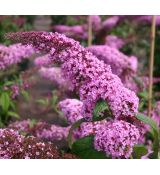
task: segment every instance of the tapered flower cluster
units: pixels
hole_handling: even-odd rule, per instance
[[[94,138],[94,144],[95,148],[99,151],[105,151],[107,155],[113,156],[111,157],[113,158],[129,158],[133,150],[133,146],[138,143],[138,140],[140,136],[139,130],[133,125],[124,121],[109,121],[111,122],[107,122],[105,126],[104,124],[97,132]]]
[[[122,80],[125,79],[126,76],[131,75],[136,72],[137,68],[137,58],[132,56],[131,58],[125,55],[116,49],[108,46],[102,45],[92,46],[88,47],[88,50],[94,54],[99,59],[104,61],[105,63],[110,65],[112,70],[114,74],[118,75]]]
[[[16,158],[23,159],[43,159],[48,158],[46,159],[53,158],[51,159],[55,158],[56,159],[60,157],[59,153],[55,147],[51,144],[49,143],[45,143],[40,141],[34,137],[25,137],[21,135],[17,134],[19,133],[11,129],[0,129],[0,158],[3,159],[18,159]]]
[[[35,53],[35,49],[34,49],[30,46],[26,46],[19,44],[15,44],[10,46],[9,47],[1,45],[0,46],[0,70],[3,70],[11,65],[16,64],[20,62],[25,58],[29,57],[30,56],[34,53]]]
[[[120,49],[127,43],[125,40],[118,37],[114,35],[109,35],[105,37],[105,45],[107,45],[113,48]]]
[[[59,107],[63,113],[69,124],[73,124],[74,123],[80,119],[83,118],[82,113],[82,109],[83,103],[80,101],[76,99],[66,99],[64,100],[59,102]]]
[[[93,109],[96,103],[99,99],[103,99],[107,101],[109,105],[110,109],[112,113],[115,118],[128,117],[133,117],[137,113],[139,101],[135,93],[125,88],[120,79],[120,78],[112,73],[110,66],[101,61],[95,56],[90,52],[83,47],[77,42],[72,39],[67,38],[66,36],[58,33],[38,32],[20,32],[16,33],[11,33],[7,35],[11,40],[23,43],[24,44],[28,44],[35,47],[35,49],[48,53],[51,55],[53,61],[58,60],[62,65],[62,71],[65,77],[70,81],[72,85],[79,93],[80,99],[83,103],[83,114],[86,119],[91,120],[92,116]]]
[[[71,88],[69,86],[69,82],[67,80],[63,78],[61,68],[57,67],[53,67],[49,68],[42,67],[39,71],[40,76],[53,82],[57,84],[61,87],[65,87],[63,88],[67,89]]]
[[[45,55],[37,57],[34,61],[34,64],[39,67],[44,67],[42,66],[46,67],[50,65],[51,63],[51,58],[50,60],[49,55]]]
[[[38,122],[33,124],[33,127],[32,125],[32,121],[28,119],[29,120],[17,121],[15,122],[10,124],[8,127],[9,128],[16,130],[20,132],[26,133],[28,135],[32,135],[40,139],[50,141],[52,142],[58,140],[65,140],[67,137],[69,130],[70,127],[63,127],[56,125],[53,124],[51,125],[45,122]]]

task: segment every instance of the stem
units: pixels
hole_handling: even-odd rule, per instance
[[[90,16],[88,16],[88,46],[92,45],[92,17]]]
[[[151,39],[150,43],[151,41],[150,53],[149,68],[149,85],[148,100],[148,116],[151,117],[152,105],[152,101],[153,85],[153,75],[154,61],[154,57],[155,43],[155,39],[156,23],[156,16],[152,16],[152,22],[151,35]]]

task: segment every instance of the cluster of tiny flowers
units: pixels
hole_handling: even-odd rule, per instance
[[[10,66],[11,65],[16,64],[22,61],[22,59],[23,59],[30,56],[34,53],[35,53],[35,50],[30,46],[26,46],[19,44],[15,44],[10,46],[9,47],[1,45],[0,46],[0,70],[2,70]]]
[[[118,121],[114,120],[116,121],[110,121],[103,125],[99,131],[98,129],[96,135],[95,133],[94,141],[94,145],[96,150],[101,151],[105,151],[106,154],[112,156],[112,158],[129,158],[133,150],[133,146],[138,143],[138,140],[140,136],[139,130],[133,125],[124,121]]]
[[[62,75],[61,68],[57,67],[53,67],[49,68],[41,67],[39,71],[40,76],[53,82],[57,83],[60,87],[64,87],[65,89],[69,89],[69,82],[65,79],[64,79]]]
[[[40,139],[49,141],[53,142],[53,141],[66,139],[69,131],[69,127],[63,127],[56,125],[53,124],[51,125],[45,122],[39,122],[35,123],[31,128],[32,121],[28,119],[29,120],[17,121],[15,122],[10,124],[8,127],[9,128],[16,130],[20,132],[23,132],[27,134],[32,135]]]
[[[75,139],[77,139],[85,137],[91,135],[95,135],[101,128],[102,127],[107,123],[107,120],[100,120],[102,121],[88,122],[83,122],[79,127],[74,130],[73,135]]]
[[[105,45],[107,45],[113,48],[120,49],[126,44],[126,41],[114,35],[109,35],[105,37]]]
[[[83,103],[80,101],[76,99],[66,99],[64,100],[59,102],[59,107],[63,113],[69,124],[73,124],[74,123],[80,119],[83,118],[82,115],[82,109]]]
[[[52,141],[59,140],[57,141],[61,140],[66,139],[68,135],[70,127],[63,127],[55,125],[51,125],[51,127],[46,129],[45,128],[42,130],[38,132],[37,131],[36,137],[47,140]]]
[[[51,144],[49,143],[45,143],[40,141],[34,137],[25,137],[21,135],[17,134],[19,133],[11,129],[0,129],[0,158],[3,159],[18,159],[16,158],[23,159],[43,159],[55,158],[55,159],[59,158],[59,153],[55,147]]]
[[[91,46],[87,48],[87,49],[95,55],[99,59],[104,61],[105,63],[110,65],[112,70],[114,74],[118,75],[123,81],[126,75],[127,77],[130,73],[131,75],[136,72],[137,66],[137,58],[132,56],[131,58],[125,55],[118,50],[114,48],[104,45],[94,45],[96,46]]]
[[[44,67],[42,66],[46,67],[50,65],[51,63],[51,58],[50,60],[49,55],[42,55],[44,56],[40,56],[36,58],[35,57],[34,64],[39,67]]]
[[[37,49],[41,51],[49,52],[52,57],[53,62],[56,60],[62,63],[62,71],[65,77],[70,80],[71,84],[79,93],[80,99],[83,103],[84,117],[89,120],[92,120],[92,115],[93,109],[96,103],[99,99],[103,99],[107,101],[109,105],[111,111],[114,117],[118,118],[122,116],[125,117],[133,117],[137,113],[139,101],[135,93],[125,88],[118,76],[113,74],[109,65],[106,64],[91,53],[74,40],[66,37],[66,36],[58,33],[38,32],[19,32],[17,33],[11,33],[7,35],[10,39],[14,41],[21,42],[24,44],[29,44],[33,46]]]

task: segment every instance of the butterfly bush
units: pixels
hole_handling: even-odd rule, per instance
[[[94,144],[95,148],[99,151],[105,151],[107,155],[111,155],[114,158],[129,158],[133,150],[133,146],[138,143],[138,140],[140,136],[139,130],[133,125],[124,121],[118,121],[114,120],[116,121],[110,121],[108,122],[102,127],[97,132],[94,138]]]
[[[50,60],[49,55],[42,55],[44,56],[40,56],[36,58],[35,57],[34,64],[39,67],[44,67],[42,66],[46,67],[50,65],[51,63],[51,58]]]
[[[65,118],[66,118],[68,123],[71,124],[75,123],[77,120],[78,122],[78,120],[83,118],[82,113],[82,109],[83,103],[80,101],[76,99],[64,99],[66,100],[60,101],[58,105],[60,109],[63,113]]]
[[[32,121],[28,119],[29,120],[17,121],[15,122],[10,124],[8,127],[9,128],[16,130],[20,132],[26,132],[24,133],[32,135],[40,139],[44,140],[53,141],[66,139],[69,131],[70,127],[63,127],[56,125],[53,124],[51,125],[45,122],[38,122],[31,126],[32,122]]]
[[[63,87],[67,89],[70,89],[69,84],[66,80],[66,79],[63,78],[63,74],[62,73],[61,68],[57,67],[53,67],[49,68],[41,67],[39,71],[40,76],[53,82],[55,82],[61,87]]]
[[[140,143],[144,143],[144,133],[142,129],[140,129],[132,124],[129,123],[124,121],[113,120],[109,121],[105,120],[101,120],[101,121],[88,122],[84,122],[77,128],[73,131],[73,136],[76,140],[77,139],[92,135],[94,136],[94,148],[99,151],[105,151],[107,155],[111,155],[114,158],[129,158],[131,154],[133,151],[133,146],[136,144]],[[78,114],[81,114],[81,111],[79,111],[79,107],[77,111],[75,110],[76,108],[72,105],[73,106],[69,109],[72,111],[78,112]],[[73,121],[73,124],[81,118],[77,117],[79,115],[73,115],[76,116]],[[73,117],[72,113],[66,113],[65,116],[67,115],[67,117]],[[66,107],[65,102],[62,107],[62,109]],[[72,100],[73,102],[73,99],[68,99],[65,101]]]
[[[11,129],[0,129],[0,158],[3,159],[15,159],[19,158],[20,159],[35,159],[54,158],[56,159],[60,157],[59,154],[59,153],[55,147],[50,143],[46,143],[42,142],[34,137],[25,137],[21,135],[19,135],[19,133]]]
[[[91,52],[99,59],[104,61],[105,63],[110,65],[113,73],[117,75],[123,80],[125,80],[126,76],[132,75],[136,73],[137,69],[137,58],[133,56],[131,57],[129,57],[125,55],[118,50],[114,48],[104,45],[94,45],[87,48],[90,52]]]
[[[106,64],[91,53],[74,40],[66,37],[66,36],[58,33],[38,32],[20,32],[16,33],[11,33],[6,36],[13,41],[24,43],[22,44],[28,44],[34,47],[39,50],[50,54],[53,61],[57,60],[57,61],[61,62],[61,66],[63,74],[66,79],[70,80],[71,84],[79,93],[80,99],[83,103],[83,109],[84,117],[88,120],[92,120],[92,115],[93,109],[96,103],[99,99],[103,99],[107,101],[109,106],[112,113],[115,118],[128,117],[133,117],[137,113],[139,100],[135,94],[135,93],[124,87],[119,77],[112,73],[110,66]]]
[[[30,45],[26,46],[25,46],[21,44],[16,44],[12,45],[7,47],[7,46],[0,45],[0,70],[4,70],[5,69],[11,65],[16,64],[20,62],[25,58],[31,56],[34,52],[35,54],[35,49],[32,48],[34,47],[28,46]]]
[[[127,43],[125,40],[114,35],[109,35],[105,37],[105,45],[107,45],[113,48],[120,49]]]

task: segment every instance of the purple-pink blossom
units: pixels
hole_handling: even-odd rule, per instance
[[[62,68],[57,67],[53,67],[49,68],[41,67],[39,70],[39,72],[40,76],[53,82],[58,84],[60,87],[64,87],[66,89],[70,89],[69,84],[69,82],[65,79],[64,79],[62,75],[63,75],[61,69]]]
[[[70,127],[62,127],[57,125],[51,124],[49,124],[45,122],[38,122],[32,125],[32,121],[28,119],[28,120],[17,121],[13,123],[11,123],[8,127],[12,129],[16,130],[20,132],[25,132],[27,134],[32,135],[38,138],[43,140],[47,140],[52,142],[58,140],[66,140]]]
[[[87,34],[86,25],[77,25],[73,26],[59,25],[54,25],[52,29],[53,29],[53,30],[66,35],[66,36],[77,39],[87,39],[88,34],[87,36]]]
[[[138,143],[138,140],[140,136],[139,130],[133,125],[124,121],[109,121],[102,127],[98,130],[94,138],[94,146],[96,150],[100,151],[104,151],[107,155],[112,156],[112,158],[129,158],[133,151],[133,149],[134,145]]]
[[[11,129],[0,129],[0,158],[3,159],[42,159],[46,158],[51,159],[56,158],[56,159],[60,157],[59,153],[55,147],[50,143],[46,143],[42,142],[34,137],[25,137],[19,134],[18,132]]]
[[[20,87],[19,86],[15,84],[16,85],[12,85],[11,87],[12,93],[12,98],[14,99],[19,95],[20,91]]]
[[[43,67],[45,67],[49,66],[51,63],[51,58],[50,60],[49,55],[42,55],[44,56],[40,56],[36,58],[35,57],[34,64],[39,67],[45,66]]]
[[[102,120],[100,121],[88,122],[84,122],[77,128],[73,131],[73,135],[75,139],[77,139],[85,137],[91,135],[95,135],[98,131],[99,130],[107,123],[107,120]]]
[[[114,35],[109,35],[105,37],[105,45],[107,45],[113,48],[120,49],[127,43],[125,40]]]
[[[83,103],[80,101],[76,99],[66,99],[62,101],[60,101],[58,105],[60,109],[63,113],[65,118],[66,118],[68,123],[71,124],[75,123],[77,121],[82,118],[83,118],[82,113],[82,109]]]
[[[13,44],[15,45],[11,45],[7,47],[7,46],[0,45],[0,70],[3,70],[11,65],[16,64],[20,62],[25,58],[29,57],[30,56],[34,53],[35,53],[35,49],[32,48],[34,47],[28,46],[30,45],[26,46],[19,44]]]
[[[152,15],[143,15],[139,16],[136,18],[135,19],[136,22],[141,23],[146,23],[151,24],[152,20]],[[160,24],[160,17],[158,14],[156,17],[156,25],[159,26]]]
[[[103,21],[102,25],[102,29],[105,30],[109,30],[116,26],[119,21],[120,17],[119,19],[119,16],[112,16],[108,18],[104,21]]]
[[[137,58],[133,56],[131,57],[129,57],[123,54],[123,53],[116,49],[108,46],[106,45],[94,45],[87,48],[87,49],[95,55],[98,59],[103,60],[106,64],[110,65],[113,73],[117,75],[123,80],[127,77],[126,76],[135,74],[137,70]]]

